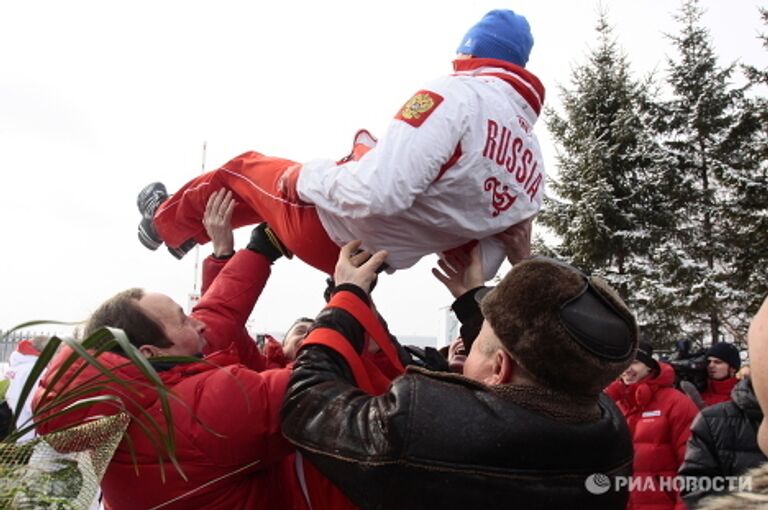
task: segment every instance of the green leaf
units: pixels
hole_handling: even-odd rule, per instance
[[[117,411],[128,413],[133,421],[146,436],[156,451],[163,481],[165,480],[165,460],[169,460],[178,473],[186,480],[185,475],[175,455],[175,439],[173,417],[170,405],[170,398],[187,405],[168,389],[152,365],[154,361],[185,362],[201,362],[198,358],[180,357],[158,358],[150,362],[132,345],[123,331],[115,328],[102,328],[80,342],[70,338],[53,337],[42,351],[23,387],[13,416],[18,416],[24,404],[36,388],[35,383],[48,368],[52,360],[56,358],[56,372],[46,375],[47,386],[40,393],[38,401],[43,403],[34,408],[32,422],[19,424],[3,442],[12,442],[39,425],[98,404],[113,405]],[[105,365],[98,359],[104,352],[115,352],[125,357],[126,364],[137,368],[144,379],[140,381],[121,379],[114,368]],[[156,392],[165,425],[158,423],[139,403],[138,397],[147,390]],[[71,325],[78,324],[55,321],[31,321],[19,325],[5,333],[3,339],[15,331],[43,324]],[[84,381],[80,380],[77,387],[73,387],[74,381],[89,367],[96,370],[96,375]],[[124,436],[136,469],[136,458],[132,440]],[[130,408],[138,410],[138,414],[131,413],[127,408],[126,403],[134,404]],[[62,344],[66,344],[66,350],[59,351]],[[118,388],[120,395],[113,395]]]

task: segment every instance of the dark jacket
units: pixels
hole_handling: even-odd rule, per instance
[[[563,509],[567,508],[624,509],[627,498],[626,490],[610,490],[598,496],[589,492],[585,485],[592,474],[628,476],[631,472],[632,452],[631,440],[623,418],[613,403],[602,394],[596,401],[583,402],[543,389],[511,385],[490,387],[457,375],[434,373],[415,368],[394,380],[388,391],[375,397],[358,390],[345,358],[326,346],[305,344],[296,362],[283,408],[283,431],[287,438],[305,452],[306,457],[359,507],[374,509],[457,509],[480,508]],[[360,353],[363,343],[359,327],[350,316],[338,312],[332,317],[321,315],[313,335],[341,332]],[[350,291],[336,294],[329,304],[332,308],[338,294],[355,294],[357,300],[366,298]]]
[[[693,423],[691,430],[692,434],[688,442],[684,462],[680,469],[680,476],[703,477],[741,476],[748,470],[762,464],[768,460],[757,445],[757,431],[763,416],[751,386],[750,379],[743,379],[733,390],[731,394],[732,400],[711,406],[702,410]],[[689,506],[693,506],[703,497],[714,492],[694,490],[683,494],[684,499]]]

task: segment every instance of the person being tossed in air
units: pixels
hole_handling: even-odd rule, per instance
[[[196,244],[208,241],[200,220],[209,195],[225,186],[233,191],[238,205],[233,216],[233,227],[266,221],[286,252],[331,275],[342,245],[357,238],[363,241],[361,248],[372,253],[385,249],[388,253],[386,263],[391,270],[409,268],[425,255],[466,248],[479,242],[486,279],[495,275],[506,254],[505,231],[515,225],[527,225],[541,207],[545,175],[541,152],[533,127],[541,111],[545,92],[541,82],[525,68],[534,41],[526,18],[509,10],[492,10],[471,27],[459,44],[452,74],[434,80],[413,95],[396,114],[385,135],[378,141],[365,130],[358,132],[352,153],[340,161],[318,160],[302,163],[248,151],[213,171],[193,179],[170,197],[161,183],[150,184],[139,193],[138,204],[142,216],[138,237],[147,248],[156,249],[164,242],[179,259]]]

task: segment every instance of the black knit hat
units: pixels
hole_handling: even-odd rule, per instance
[[[741,361],[738,348],[732,344],[723,342],[719,342],[711,346],[706,353],[707,357],[714,357],[726,362],[732,369],[739,370],[741,363]]]
[[[641,362],[653,370],[657,372],[660,368],[658,362],[652,357],[653,351],[653,347],[651,343],[642,339],[638,344],[638,348],[635,357],[635,359]]]

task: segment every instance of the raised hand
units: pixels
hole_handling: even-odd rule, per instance
[[[337,286],[346,283],[354,284],[369,293],[373,282],[377,277],[377,270],[384,262],[388,254],[385,250],[376,252],[372,255],[367,252],[359,252],[361,241],[356,241],[351,241],[341,248],[339,258],[337,262],[334,274],[334,281]]]
[[[207,203],[203,218],[203,224],[212,243],[214,256],[220,258],[224,258],[230,256],[234,253],[234,241],[233,230],[231,224],[231,220],[234,209],[237,204],[231,191],[224,188],[222,188],[211,195]]]
[[[499,239],[505,244],[507,257],[513,265],[531,256],[531,234],[533,217],[530,217],[494,236]]]
[[[438,261],[439,270],[433,267],[432,274],[441,282],[442,282],[451,293],[454,298],[457,298],[470,290],[484,285],[482,262],[479,245],[475,245],[472,250],[468,252],[462,249],[452,250],[443,255],[445,256]]]

